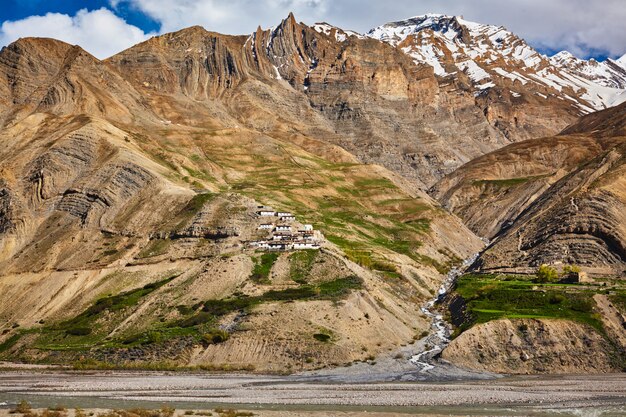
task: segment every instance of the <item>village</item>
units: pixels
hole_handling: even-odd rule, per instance
[[[260,231],[267,231],[268,235],[266,239],[253,241],[248,244],[252,247],[260,250],[273,251],[312,250],[320,249],[323,238],[320,232],[315,230],[313,226],[309,224],[300,224],[296,222],[296,216],[289,212],[274,211],[272,208],[260,206],[257,215],[261,222],[257,229]]]

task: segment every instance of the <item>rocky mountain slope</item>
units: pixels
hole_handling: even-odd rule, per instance
[[[577,264],[587,267],[588,271],[603,274],[621,275],[626,268],[624,217],[623,158],[626,142],[626,105],[622,105],[587,116],[555,137],[538,139],[515,144],[473,161],[439,183],[430,191],[448,207],[461,216],[471,228],[481,235],[496,239],[478,261],[482,269],[497,269],[534,268],[542,264]]]
[[[621,370],[612,357],[613,349],[610,342],[592,328],[571,321],[559,320],[537,320],[521,319],[513,320],[503,319],[476,326],[469,330],[453,341],[443,353],[444,359],[467,368],[492,372],[500,372],[520,374],[553,373],[563,374],[572,373],[588,373],[592,374],[618,372]]]
[[[554,65],[564,69],[581,77],[592,81],[602,86],[620,89],[626,88],[626,55],[617,60],[613,60],[609,58],[604,61],[600,62],[594,59],[586,60],[580,59],[566,51],[562,51],[549,58]]]

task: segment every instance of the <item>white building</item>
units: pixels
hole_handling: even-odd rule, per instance
[[[287,244],[282,242],[270,242],[269,245],[268,249],[271,250],[286,250],[287,248]]]
[[[253,241],[255,242],[250,242],[250,244],[252,247],[256,247],[260,249],[269,249],[269,242],[265,241]]]
[[[276,216],[281,217],[291,217],[293,216],[292,213],[288,212],[278,212],[277,211]]]
[[[296,219],[296,217],[292,215],[290,216],[283,216],[279,219],[282,221],[295,221]]]
[[[277,225],[275,229],[275,231],[280,232],[291,232],[292,228],[290,225]]]
[[[274,225],[272,224],[263,224],[258,227],[258,230],[272,230],[274,227]]]
[[[320,246],[317,242],[313,241],[298,241],[293,243],[293,249],[297,250],[306,249],[318,249],[321,247]]]
[[[314,230],[313,226],[309,224],[305,224],[303,227],[303,230],[306,231],[312,231]]]
[[[276,216],[276,212],[275,211],[265,210],[261,210],[257,213],[261,216],[264,217],[272,217]]]

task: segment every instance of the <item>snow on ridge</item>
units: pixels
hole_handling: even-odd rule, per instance
[[[424,63],[433,67],[436,75],[444,77],[450,75],[445,68],[454,73],[451,67],[455,66],[470,78],[477,92],[494,87],[497,79],[507,78],[523,85],[533,84],[537,87],[553,89],[557,97],[571,101],[577,108],[586,113],[616,105],[626,100],[626,55],[614,61],[610,60],[603,62],[581,60],[567,51],[562,51],[550,58],[538,52],[523,40],[503,27],[466,21],[463,17],[438,14],[426,14],[376,27],[368,32],[366,36],[397,46],[402,43],[402,51],[411,57],[417,63]],[[566,92],[572,90],[575,94]]]
[[[439,14],[427,14],[409,18],[405,20],[387,23],[372,29],[367,33],[367,36],[376,39],[389,43],[395,46],[410,36],[418,33],[424,29],[433,28],[433,26],[437,27],[445,23],[445,33],[449,31],[449,23],[458,18],[451,16]]]
[[[623,55],[623,56],[613,61],[618,65],[626,70],[626,54]]]
[[[339,42],[344,42],[350,37],[356,37],[362,39],[366,37],[354,31],[348,30],[344,30],[342,29],[324,22],[313,24],[312,28],[319,33],[325,34],[330,37],[334,29],[335,35],[335,39]]]

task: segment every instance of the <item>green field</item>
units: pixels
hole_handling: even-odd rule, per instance
[[[457,329],[457,335],[474,325],[502,318],[516,319],[521,318],[550,319],[565,319],[588,324],[603,332],[601,320],[594,310],[595,304],[593,297],[597,292],[606,291],[601,287],[591,285],[571,284],[540,284],[533,282],[532,277],[500,276],[489,275],[467,274],[458,279],[455,292],[465,300],[467,308],[467,312],[470,319]]]

